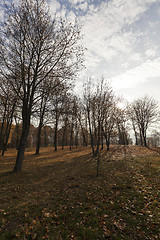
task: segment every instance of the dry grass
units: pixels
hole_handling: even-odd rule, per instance
[[[96,179],[96,159],[93,159],[90,147],[84,148],[80,147],[71,151],[66,148],[64,150],[58,149],[58,152],[54,152],[53,148],[43,148],[39,156],[34,155],[35,149],[28,149],[25,156],[23,172],[19,174],[10,174],[15,164],[16,150],[8,150],[5,157],[1,157],[0,172],[0,218],[1,222],[0,233],[0,239],[108,239],[160,239],[159,227],[160,221],[159,203],[160,195],[160,156],[158,152],[147,148],[133,146],[124,148],[118,146],[112,147],[110,152],[102,151],[101,156],[100,177]]]

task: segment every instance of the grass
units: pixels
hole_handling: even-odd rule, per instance
[[[154,151],[141,147],[130,146],[126,148],[126,154],[124,155],[123,147],[112,147],[110,152],[102,151],[100,158],[101,162],[100,169],[100,176],[96,179],[96,160],[92,158],[91,149],[79,147],[70,151],[66,148],[55,153],[52,148],[43,148],[39,156],[34,156],[34,149],[28,149],[25,156],[23,172],[19,174],[10,174],[15,164],[16,150],[8,150],[5,156],[1,157],[0,172],[0,239],[59,239],[75,239],[79,240],[84,239],[94,240],[101,239],[123,239],[127,240],[140,239],[160,239],[160,205],[159,201],[160,197],[160,157],[159,152]]]

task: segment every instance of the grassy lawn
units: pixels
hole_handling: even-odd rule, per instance
[[[0,240],[13,239],[78,239],[76,240],[85,239],[93,240],[102,239],[123,239],[127,240],[140,239],[160,239],[160,152],[155,151],[140,147],[131,146],[126,148],[125,156],[123,147],[112,147],[109,153],[104,150],[101,154],[100,176],[95,178],[96,170],[96,159],[92,159],[91,148],[82,148],[74,149],[70,152],[68,148],[54,152],[53,148],[42,148],[40,156],[35,156],[33,149],[27,150],[25,157],[22,173],[16,175],[9,172],[14,168],[16,154],[16,150],[8,150],[5,156],[0,158]]]

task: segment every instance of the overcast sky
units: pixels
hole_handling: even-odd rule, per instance
[[[160,102],[160,0],[113,0],[107,1],[99,0],[93,1],[95,0],[49,0],[52,13],[56,12],[63,17],[73,21],[77,18],[78,22],[83,25],[82,29],[82,33],[84,36],[83,43],[87,50],[85,53],[85,64],[86,68],[80,73],[80,77],[77,81],[77,90],[82,86],[82,79],[89,77],[99,78],[103,75],[106,79],[110,81],[113,88],[117,94],[122,95],[128,100],[132,100],[145,94],[148,94]]]
[[[147,94],[160,102],[160,0],[94,0],[48,0],[50,6],[51,14],[56,14],[74,23],[75,19],[82,25],[83,45],[88,49],[85,53],[85,64],[86,68],[81,71],[76,82],[76,91],[78,92],[81,88],[84,80],[88,77],[92,77],[96,80],[103,75],[105,79],[109,80],[117,95],[122,95],[129,101]],[[13,0],[13,2],[17,2],[19,0]]]

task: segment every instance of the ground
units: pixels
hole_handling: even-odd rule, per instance
[[[94,240],[101,239],[123,239],[127,240],[140,239],[160,239],[160,201],[160,151],[157,149],[148,149],[143,147],[127,146],[124,150],[124,146],[113,146],[108,154],[104,149],[100,154],[100,176],[96,177],[96,160],[92,156],[90,147],[85,148],[79,147],[70,151],[67,147],[63,150],[60,149],[55,153],[53,148],[43,148],[39,156],[34,155],[35,149],[27,149],[23,166],[23,172],[19,174],[11,173],[15,163],[16,155],[16,150],[8,150],[4,157],[0,157],[0,240],[13,239],[73,239],[77,240],[84,239]]]

